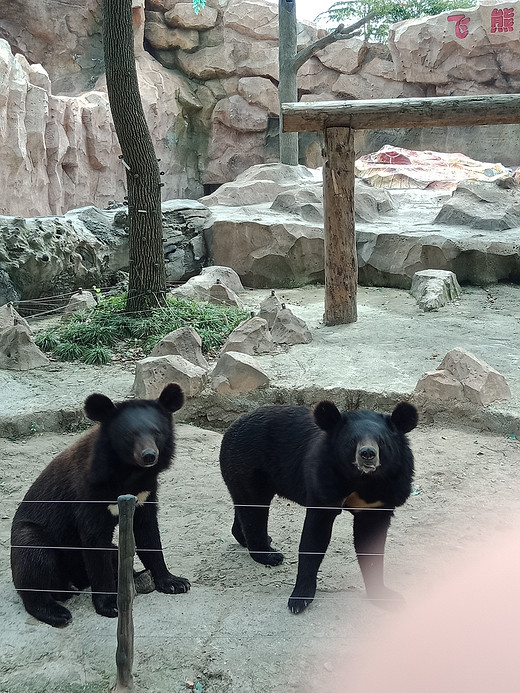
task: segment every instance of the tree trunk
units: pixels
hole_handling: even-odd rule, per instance
[[[156,307],[165,305],[166,279],[162,232],[161,193],[160,174],[152,140],[145,118],[140,95],[135,60],[132,15],[132,0],[103,0],[103,39],[108,96],[115,128],[122,151],[122,162],[126,171],[128,195],[129,239],[129,282],[126,308],[127,312],[144,312]]]
[[[295,61],[297,50],[297,31],[296,8],[295,0],[279,0],[279,84],[278,91],[280,107],[279,147],[280,153],[280,162],[285,164],[298,165],[298,133],[283,133],[282,128],[281,103],[293,103],[298,101],[297,84],[297,69],[295,65]]]

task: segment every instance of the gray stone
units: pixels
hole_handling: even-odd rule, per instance
[[[31,334],[33,334],[28,322],[21,316],[19,314],[11,303],[9,303],[0,306],[0,330],[17,325],[21,325]]]
[[[418,302],[419,307],[425,311],[435,311],[448,303],[453,301],[461,296],[461,288],[454,273],[449,271],[439,270],[424,270],[415,273],[412,278],[411,294]]]
[[[487,406],[493,402],[511,399],[511,392],[505,378],[493,368],[473,354],[461,348],[456,348],[447,353],[437,370],[425,374],[417,383],[414,393],[427,399],[442,401],[464,400],[480,406]]]
[[[41,351],[36,345],[32,336],[26,327],[22,324],[15,324],[12,326],[6,327],[0,331],[0,369],[18,370],[23,371],[29,370],[47,365],[51,362]]]
[[[80,288],[78,292],[74,293],[70,298],[64,309],[64,314],[61,319],[68,319],[71,314],[80,312],[89,311],[97,306],[97,302],[92,292]]]
[[[494,231],[516,228],[520,227],[520,187],[513,178],[491,182],[470,181],[459,183],[451,198],[444,203],[433,223],[460,225],[476,229],[482,229]]]
[[[153,349],[150,354],[151,357],[174,355],[180,356],[199,367],[207,370],[209,366],[202,352],[202,340],[200,336],[192,326],[184,326],[169,333],[162,338]]]
[[[268,325],[267,321],[260,317],[254,317],[243,322],[232,331],[222,348],[221,353],[232,351],[252,355],[272,352],[275,347]]]
[[[269,384],[269,379],[265,372],[261,369],[258,363],[253,356],[237,352],[229,352],[224,353],[220,356],[211,374],[211,385],[214,390],[221,394],[228,395],[235,395],[250,392],[262,387],[267,387]]]
[[[293,314],[291,310],[287,308],[282,303],[282,308],[277,314],[271,330],[272,337],[274,343],[282,345],[289,345],[310,343],[312,340],[312,335],[305,322]]]
[[[193,397],[202,390],[206,376],[206,370],[177,355],[166,355],[168,356],[148,357],[137,362],[133,387],[137,398],[153,399],[158,398],[165,385],[171,382],[179,383],[187,399]]]
[[[201,301],[210,301],[212,288],[219,284],[229,290],[228,296],[231,300],[233,294],[239,293],[243,290],[243,286],[239,276],[236,271],[229,266],[223,266],[218,264],[212,266],[203,268],[200,275],[192,277],[183,285],[174,289],[170,292],[172,296],[186,298]],[[229,302],[235,305],[240,305],[240,301],[237,297]],[[215,295],[218,290],[213,290]],[[224,294],[220,294],[222,299]]]
[[[277,313],[281,309],[282,303],[275,294],[275,290],[272,290],[270,295],[261,302],[258,317],[262,318],[267,321],[268,328],[271,329],[275,320]]]

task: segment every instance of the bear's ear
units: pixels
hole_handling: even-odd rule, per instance
[[[416,407],[406,402],[400,402],[395,408],[391,415],[391,420],[400,432],[407,433],[417,427],[418,421],[418,413]]]
[[[115,405],[107,396],[98,393],[94,393],[87,398],[84,405],[84,409],[87,417],[93,421],[102,422],[108,418],[115,410]]]
[[[184,403],[184,395],[182,389],[178,384],[170,383],[162,390],[158,400],[161,405],[168,411],[173,413],[181,408]]]
[[[324,431],[331,431],[341,420],[341,414],[334,403],[327,401],[321,401],[316,406],[314,410],[314,418],[317,425]]]

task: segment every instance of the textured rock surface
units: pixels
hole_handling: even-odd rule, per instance
[[[214,368],[210,374],[212,388],[221,394],[228,395],[235,395],[253,391],[261,387],[265,387],[269,385],[269,378],[259,365],[255,358],[250,355],[238,352],[229,351],[220,356]]]
[[[451,198],[444,203],[435,220],[436,223],[467,226],[471,228],[498,231],[520,227],[520,186],[511,178],[506,180],[492,183],[469,181],[458,185]]]
[[[15,324],[11,326],[3,328],[0,332],[0,369],[18,370],[22,371],[34,369],[49,364],[49,359],[41,351],[35,343],[30,330],[24,324]]]
[[[229,182],[249,166],[277,160],[278,64],[277,5],[265,0],[210,0],[197,16],[188,2],[147,0],[145,15],[142,0],[134,0],[135,51],[143,105],[164,175],[163,199],[201,197],[204,186]],[[126,183],[104,87],[99,1],[43,3],[39,0],[1,2],[0,8],[0,213],[27,216],[59,214],[84,205],[106,206],[110,200],[122,201]],[[491,31],[491,10],[511,8],[520,14],[520,0],[493,5],[488,0],[477,10],[467,10],[469,34],[464,38],[455,37],[456,24],[445,14],[396,25],[388,47],[355,39],[331,44],[302,66],[297,76],[302,101],[409,97],[430,95],[517,92],[520,87],[518,19],[512,32]],[[480,160],[498,160],[513,166],[520,144],[517,126],[494,126],[484,138],[479,128],[433,128],[409,130],[364,131],[356,133],[356,150],[361,153],[372,152],[385,143],[439,151],[461,151]],[[301,161],[317,166],[321,165],[319,138],[310,135],[300,138]],[[321,34],[312,24],[300,24],[298,38],[300,49]]]
[[[412,278],[411,294],[417,301],[420,308],[425,311],[436,311],[441,307],[461,296],[461,288],[454,273],[449,271],[439,270],[422,270],[414,274]]]
[[[148,357],[137,362],[133,387],[136,398],[154,399],[158,397],[166,384],[174,382],[180,385],[186,397],[193,397],[202,390],[206,376],[207,370],[178,355],[166,355],[154,357]]]
[[[150,353],[150,357],[173,355],[177,355],[204,369],[208,370],[208,364],[202,352],[202,340],[200,336],[193,327],[185,326],[166,334],[156,345]]]
[[[91,207],[69,211],[62,217],[40,217],[34,218],[0,217],[0,261],[3,274],[0,284],[0,303],[12,300],[27,299],[67,292],[83,287],[115,285],[119,279],[118,272],[128,267],[127,207],[110,210],[101,210]],[[210,211],[196,201],[182,200],[166,203],[163,208],[164,247],[168,281],[185,280],[200,271],[207,258],[204,234],[209,223]]]
[[[465,400],[481,406],[486,406],[495,401],[507,400],[511,398],[511,391],[503,375],[473,354],[461,348],[456,348],[448,352],[436,371],[426,373],[418,382],[414,392],[417,396],[429,399],[444,401],[457,400]]]
[[[268,324],[266,320],[260,317],[253,317],[242,323],[232,331],[222,348],[221,353],[232,351],[252,355],[272,352],[275,348]]]

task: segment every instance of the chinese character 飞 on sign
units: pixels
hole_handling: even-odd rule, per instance
[[[455,34],[458,39],[463,39],[467,37],[469,32],[468,29],[468,25],[470,21],[470,17],[467,17],[463,14],[454,14],[448,16],[447,19],[448,21],[455,22]]]
[[[491,33],[502,32],[509,32],[514,30],[514,8],[507,8],[505,9],[493,9],[491,13]]]

